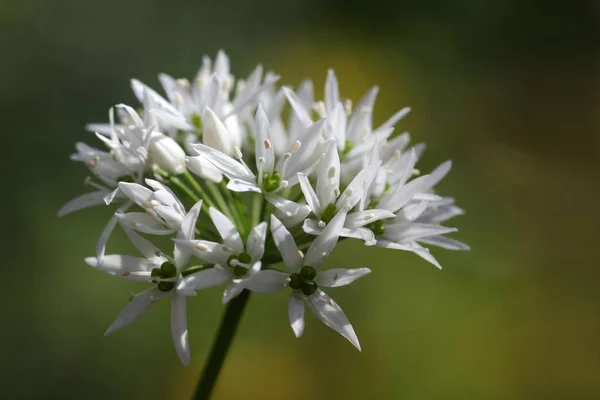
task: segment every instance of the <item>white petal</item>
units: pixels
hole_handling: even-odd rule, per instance
[[[116,214],[122,226],[126,226],[137,231],[154,235],[167,235],[171,234],[175,231],[167,227],[160,221],[148,214],[143,212],[129,212],[131,213],[120,214]]]
[[[294,291],[289,299],[288,306],[288,315],[291,327],[296,337],[299,338],[302,334],[304,330],[305,325],[304,318],[304,310],[305,312],[304,302],[296,292]]]
[[[105,253],[107,240],[108,239],[115,227],[118,221],[117,215],[113,215],[110,219],[105,227],[102,232],[97,242],[96,247],[96,254],[101,263]]]
[[[303,105],[301,100],[298,97],[291,89],[287,87],[283,87],[284,92],[291,106],[297,117],[301,123],[305,128],[309,127],[312,123],[312,120],[308,111]]]
[[[307,176],[302,173],[298,173],[298,179],[300,184],[301,190],[307,203],[311,210],[315,215],[320,216],[322,210],[320,202],[318,197],[311,185]],[[323,205],[326,206],[327,204]]]
[[[428,191],[432,188],[438,183],[447,175],[450,170],[452,166],[452,162],[450,160],[441,164],[433,171],[431,173],[428,180],[427,185],[424,191]]]
[[[411,111],[410,107],[404,107],[404,108],[397,112],[378,128],[377,127],[377,131],[389,128],[394,126]]]
[[[276,270],[262,270],[244,280],[244,285],[246,289],[257,292],[264,293],[272,293],[286,288],[286,285],[289,275]]]
[[[223,295],[222,302],[224,304],[226,304],[234,298],[238,296],[244,289],[244,286],[238,283],[230,283],[226,288]]]
[[[317,174],[317,186],[316,191],[322,207],[324,208],[331,203],[335,203],[337,196],[336,191],[340,190],[339,189],[340,175],[341,171],[339,154],[336,146],[331,146],[324,160],[319,166]]]
[[[227,188],[235,192],[250,192],[263,193],[259,186],[252,182],[248,182],[236,179],[232,179],[227,183]]]
[[[144,93],[152,97],[152,101],[157,105],[162,108],[171,112],[177,113],[177,110],[170,103],[155,91],[153,89],[136,79],[131,79],[131,87],[135,95],[140,102],[144,103]]]
[[[410,222],[408,223],[388,224],[385,228],[385,238],[392,238],[396,241],[400,242],[406,240],[412,240],[429,236],[439,235],[457,231],[457,228],[450,228],[437,225]]]
[[[384,196],[378,204],[377,207],[381,209],[386,209],[392,212],[396,212],[397,211],[414,198],[415,194],[422,192],[428,184],[429,175],[425,175],[412,180],[405,185],[399,186],[394,190]]]
[[[218,151],[228,154],[233,154],[233,149],[232,136],[223,123],[211,109],[207,107],[205,110],[203,122],[204,123],[203,130],[203,143],[208,146]]]
[[[382,219],[394,218],[396,215],[389,211],[380,209],[371,209],[369,210],[359,211],[348,214],[344,225],[346,228],[355,229],[362,227],[366,225]]]
[[[431,236],[423,238],[417,239],[421,242],[425,244],[437,246],[445,249],[452,250],[461,250],[463,251],[470,250],[469,246],[461,242],[451,238],[444,236]]]
[[[368,268],[359,268],[357,269],[330,269],[318,272],[315,281],[319,286],[330,287],[334,287],[345,286],[366,275],[372,271]]]
[[[133,202],[142,207],[144,203],[150,199],[153,194],[151,190],[139,184],[135,183],[124,182],[120,182],[119,187],[123,193],[133,201]]]
[[[294,226],[302,222],[311,212],[310,207],[304,204],[299,204],[290,200],[284,199],[284,198],[268,192],[265,196],[267,200],[277,208],[277,211],[281,213],[282,222],[287,226]]]
[[[195,229],[197,221],[202,204],[202,199],[195,204],[185,216],[180,228],[177,232],[177,238],[182,239],[193,240],[195,236]],[[174,258],[176,267],[180,270],[188,263],[193,253],[187,249],[177,245],[176,242],[174,252]]]
[[[215,208],[211,207],[209,211],[212,221],[226,245],[233,249],[236,254],[238,254],[244,251],[244,246],[243,241],[236,227],[225,215]]]
[[[127,255],[113,254],[103,256],[102,262],[98,262],[98,258],[94,257],[89,257],[85,259],[85,262],[92,267],[114,276],[118,276],[135,280],[149,281],[149,274],[137,274],[131,275],[132,273],[149,272],[154,268],[159,266],[163,263],[157,259],[151,260]]]
[[[270,141],[270,125],[264,110],[261,104],[259,104],[256,114],[256,126],[255,149],[257,168],[260,172],[261,168],[263,172],[272,172],[274,167],[274,150],[273,145]]]
[[[189,366],[190,358],[190,352],[187,326],[186,305],[186,300],[184,296],[174,293],[171,300],[171,329],[172,337],[175,348],[180,360],[185,366]]]
[[[174,239],[174,241],[177,245],[186,250],[191,252],[192,254],[210,264],[225,264],[232,253],[231,249],[222,244],[203,240],[186,240]]]
[[[214,267],[195,273],[186,277],[181,280],[176,289],[181,292],[188,292],[196,290],[200,290],[224,284],[232,278],[232,273],[230,269],[216,264]]]
[[[204,179],[217,183],[221,182],[223,178],[221,171],[213,164],[204,157],[205,156],[199,155],[201,156],[190,156],[186,158],[186,165],[189,170],[197,176]]]
[[[339,103],[339,91],[337,79],[334,70],[329,68],[328,72],[325,87],[325,103],[327,112],[331,113],[336,105]]]
[[[359,342],[352,326],[341,308],[326,294],[322,290],[318,290],[308,298],[308,304],[312,312],[325,324],[339,333],[353,344],[359,351],[361,350]]]
[[[343,237],[353,238],[365,241],[365,245],[370,246],[375,244],[375,237],[374,233],[370,230],[366,228],[355,228],[357,229],[342,228],[340,231],[340,236]]]
[[[302,265],[303,261],[302,257],[299,252],[296,244],[292,236],[279,219],[272,215],[271,218],[271,233],[276,246],[281,254],[284,264],[288,270],[295,271]]]
[[[141,316],[147,312],[156,302],[167,295],[169,293],[159,291],[157,287],[153,287],[143,292],[133,295],[130,301],[121,312],[115,321],[110,326],[104,334],[108,335],[134,322]]]
[[[317,266],[321,264],[327,256],[329,256],[338,241],[340,233],[345,221],[347,213],[346,209],[341,209],[334,217],[312,243],[307,252],[304,259],[304,265]]]
[[[231,157],[217,150],[202,144],[192,144],[191,147],[200,154],[202,155],[214,165],[226,176],[230,179],[235,179],[254,184],[255,180],[254,174],[245,166]]]
[[[61,217],[70,213],[86,208],[98,205],[105,204],[104,200],[104,196],[111,192],[105,191],[97,191],[78,196],[68,202],[63,206],[62,206],[58,212],[58,216]]]
[[[162,253],[157,247],[147,240],[139,235],[131,229],[126,226],[122,226],[123,229],[132,243],[141,254],[148,259],[151,260],[155,259],[161,256]]]
[[[265,247],[265,243],[267,231],[267,223],[263,221],[252,229],[249,235],[247,240],[246,249],[248,253],[251,257],[254,263],[261,260],[264,254]]]

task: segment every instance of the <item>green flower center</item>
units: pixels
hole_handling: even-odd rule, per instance
[[[279,173],[280,172],[275,171],[271,173],[267,172],[263,173],[263,181],[262,185],[263,189],[267,192],[271,192],[275,190],[279,187],[281,181],[281,177]]]
[[[321,216],[321,220],[326,223],[328,223],[332,220],[336,213],[337,209],[336,204],[334,203],[330,203],[325,209],[322,214]]]
[[[377,236],[378,236],[382,235],[385,231],[385,224],[384,220],[379,220],[374,222],[367,225],[365,226],[369,229]]]
[[[340,156],[343,158],[354,148],[354,146],[353,142],[347,139],[345,142],[344,148],[341,152]]]
[[[315,268],[308,266],[303,266],[299,273],[294,273],[289,276],[289,286],[293,289],[297,290],[301,290],[303,294],[309,296],[316,292],[318,285],[313,281],[317,274]]]
[[[166,262],[161,265],[161,268],[152,268],[151,275],[153,282],[158,283],[158,290],[165,292],[172,290],[175,286],[176,282],[164,281],[160,281],[163,279],[173,278],[177,276],[177,269],[172,263]]]
[[[193,115],[192,113],[191,120],[192,124],[199,130],[203,129],[202,128],[202,122],[201,118],[199,114],[194,113]]]
[[[135,177],[132,175],[126,175],[122,176],[117,179],[119,182],[134,183],[135,183]]]
[[[232,255],[228,257],[227,264],[229,267],[233,268],[233,274],[237,277],[245,276],[249,270],[246,266],[238,265],[238,263],[249,264],[252,262],[252,258],[247,252],[243,252],[237,255]]]

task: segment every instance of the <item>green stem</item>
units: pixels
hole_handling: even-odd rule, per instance
[[[244,289],[241,294],[232,300],[227,307],[223,317],[214,343],[210,354],[196,388],[194,399],[199,400],[208,400],[215,385],[224,361],[233,340],[245,307],[249,299],[250,291]]]

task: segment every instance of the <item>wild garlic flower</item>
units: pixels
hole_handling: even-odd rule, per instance
[[[95,132],[104,149],[77,142],[73,160],[84,163],[92,175],[84,182],[95,190],[72,199],[59,210],[59,216],[93,206],[117,204],[96,244],[96,256],[86,258],[85,263],[114,277],[146,283],[150,288],[134,296],[108,330],[108,334],[132,323],[162,298],[171,298],[171,332],[179,359],[187,365],[190,359],[186,317],[186,297],[208,287],[225,285],[222,301],[232,307],[243,306],[247,293],[289,290],[288,320],[297,338],[303,333],[305,304],[325,324],[338,332],[360,350],[358,339],[343,310],[321,289],[347,285],[371,272],[370,268],[346,269],[323,269],[323,265],[341,240],[355,240],[357,244],[413,252],[441,269],[426,245],[452,250],[469,250],[468,246],[448,236],[457,229],[445,226],[448,220],[465,212],[450,198],[433,191],[449,171],[452,163],[445,162],[425,176],[415,167],[425,148],[424,143],[411,146],[409,133],[394,134],[395,126],[411,110],[405,107],[378,126],[373,124],[373,110],[379,87],[372,87],[354,107],[351,100],[342,98],[335,72],[328,71],[323,100],[315,99],[312,81],[304,80],[294,92],[289,86],[277,87],[278,76],[257,66],[245,80],[234,80],[226,53],[219,51],[214,62],[206,56],[194,80],[176,79],[164,73],[158,76],[165,95],[133,78],[130,85],[140,104],[139,109],[119,103],[109,110],[109,122],[89,124],[86,129]],[[105,254],[109,236],[118,223],[122,226],[131,242],[141,255]],[[158,235],[172,240],[174,250],[167,255],[151,242]]]

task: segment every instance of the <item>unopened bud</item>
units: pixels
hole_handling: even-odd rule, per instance
[[[186,156],[184,150],[179,146],[175,140],[161,133],[153,132],[148,152],[150,162],[171,174],[180,174],[185,172],[185,160]]]

